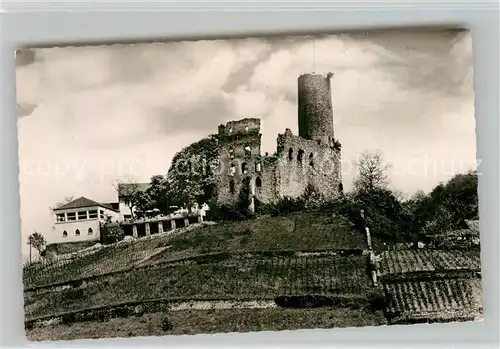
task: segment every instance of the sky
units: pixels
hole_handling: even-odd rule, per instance
[[[76,47],[63,47],[23,50],[16,53],[16,72],[20,174],[21,217],[23,241],[35,230],[49,237],[53,224],[50,208],[68,196],[84,196],[99,202],[118,201],[114,185],[119,181],[148,182],[151,175],[167,173],[172,157],[185,146],[217,131],[218,124],[248,117],[261,117],[262,151],[272,153],[276,148],[276,135],[290,128],[294,134],[298,134],[297,79],[301,73],[334,73],[331,83],[335,136],[342,144],[343,187],[349,191],[356,173],[353,163],[364,150],[381,151],[386,162],[392,165],[389,171],[390,186],[408,196],[420,189],[428,192],[441,181],[446,181],[455,174],[477,168],[474,111],[472,44],[471,32],[454,30],[426,31],[406,31],[402,30],[329,36],[266,38]],[[27,254],[27,246],[23,246],[23,256]]]

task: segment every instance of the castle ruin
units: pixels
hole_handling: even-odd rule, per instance
[[[264,204],[274,203],[285,197],[295,198],[303,194],[308,186],[329,199],[339,196],[343,192],[341,173],[341,154],[340,143],[334,138],[333,115],[330,84],[333,73],[325,75],[313,74],[302,74],[298,78],[298,123],[299,135],[293,135],[288,127],[284,133],[278,135],[276,153],[271,156],[267,154],[261,156],[260,118],[247,118],[218,126],[218,135],[220,140],[219,155],[219,170],[217,178],[217,200],[219,205],[231,206],[236,204],[245,181],[249,184],[250,200],[250,210],[254,210],[255,199]]]

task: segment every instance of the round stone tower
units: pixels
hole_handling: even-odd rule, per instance
[[[332,144],[334,135],[332,102],[331,97],[330,80],[333,74],[329,72],[326,76],[312,73],[300,75],[298,79],[298,108],[299,136],[306,139],[315,140],[322,144]]]

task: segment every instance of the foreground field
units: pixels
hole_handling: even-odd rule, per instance
[[[27,331],[27,338],[32,341],[55,340],[69,340],[86,338],[91,339],[120,337],[153,336],[230,332],[271,331],[324,328],[334,328],[384,325],[386,322],[381,312],[337,308],[295,309],[269,308],[263,309],[185,310],[174,311],[167,313],[152,313],[137,317],[117,318],[102,322],[84,322],[67,325],[52,325],[41,327],[36,327]]]

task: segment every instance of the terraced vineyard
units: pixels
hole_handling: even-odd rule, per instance
[[[479,250],[427,250],[402,250],[386,251],[381,255],[380,268],[380,275],[394,274],[405,273],[431,271],[440,271],[467,270],[480,271],[480,254]]]
[[[392,323],[397,323],[439,321],[472,320],[482,313],[480,263],[480,253],[479,249],[433,250],[419,249],[421,250],[403,250],[387,251],[381,254],[380,269],[381,282],[389,304],[386,310],[386,315]]]
[[[445,279],[443,280],[417,281],[404,282],[389,284],[384,286],[385,292],[391,295],[391,304],[387,310],[387,312],[390,316],[397,317],[401,320],[412,318],[414,319],[439,317],[441,320],[446,319],[467,318],[476,316],[481,306],[478,302],[477,295],[480,291],[481,287],[480,280],[476,279]]]
[[[162,241],[158,240],[146,249],[143,241],[115,247],[102,249],[75,259],[64,260],[47,265],[34,265],[24,269],[23,276],[24,287],[28,289],[32,287],[48,285],[56,283],[61,283],[93,276],[106,274],[128,269],[133,267],[142,261],[163,250]]]
[[[295,295],[316,294],[346,296],[362,296],[373,290],[371,282],[366,271],[366,256],[360,255],[334,256],[292,256],[248,258],[243,257],[229,258],[220,262],[197,263],[188,262],[176,265],[160,265],[153,268],[136,269],[89,283],[83,287],[45,293],[35,293],[25,296],[25,311],[28,318],[41,316],[121,302],[158,299],[272,299],[281,295]]]

